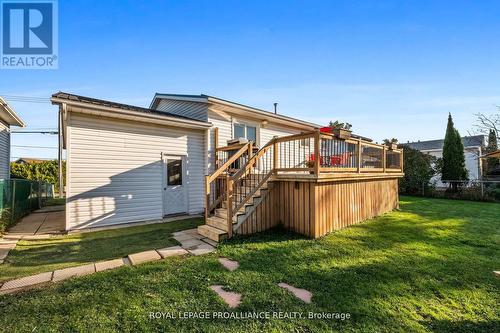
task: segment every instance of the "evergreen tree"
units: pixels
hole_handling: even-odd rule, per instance
[[[488,144],[486,148],[486,152],[489,153],[498,150],[497,139],[496,132],[492,129],[490,129],[488,139]],[[487,161],[487,173],[489,173],[497,168],[500,164],[500,159],[496,158],[488,158]]]
[[[445,138],[443,148],[443,158],[442,175],[441,177],[443,182],[450,180],[467,180],[467,175],[468,173],[465,167],[465,162],[464,147],[459,132],[454,127],[454,126],[451,114],[449,114]],[[453,190],[457,189],[458,185],[457,183],[451,183]]]

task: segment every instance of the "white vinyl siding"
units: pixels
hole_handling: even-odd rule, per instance
[[[66,229],[74,229],[158,219],[163,217],[163,169],[162,154],[186,156],[188,196],[188,214],[201,213],[204,208],[204,191],[205,131],[141,123],[80,114],[69,112],[67,133],[67,188]]]
[[[207,121],[207,112],[208,108],[206,103],[200,102],[184,101],[164,99],[161,99],[156,109],[162,111],[183,116],[194,119],[203,121]]]
[[[301,132],[299,129],[269,122],[264,126],[261,125],[261,121],[255,119],[243,118],[239,117],[236,113],[234,114],[223,111],[209,110],[208,117],[208,121],[212,123],[213,127],[210,131],[209,145],[208,149],[209,155],[209,169],[211,173],[213,171],[213,167],[212,163],[214,155],[213,146],[214,140],[213,131],[214,127],[219,129],[218,136],[219,136],[218,145],[220,147],[226,146],[228,140],[233,139],[233,127],[234,123],[241,123],[256,127],[257,135],[257,144],[259,148],[264,146],[266,144],[275,136],[281,137],[294,134],[297,134]]]
[[[10,179],[10,131],[9,126],[2,121],[0,121],[0,179]]]

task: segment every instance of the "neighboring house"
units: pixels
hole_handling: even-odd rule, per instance
[[[468,171],[468,176],[470,180],[477,180],[482,178],[483,173],[482,162],[480,156],[482,156],[486,145],[486,135],[477,135],[475,136],[468,136],[462,137],[462,142],[464,146],[465,164],[466,168]],[[435,140],[412,142],[405,144],[409,147],[438,158],[442,158],[444,139]],[[433,178],[437,187],[446,187],[446,185],[441,182],[440,175]]]
[[[28,164],[32,164],[41,163],[47,161],[49,161],[49,159],[41,159],[33,158],[21,157],[14,161],[14,163],[27,165]]]
[[[195,214],[204,212],[205,200],[204,177],[214,169],[214,127],[218,128],[218,146],[226,146],[227,140],[242,137],[255,141],[257,146],[262,146],[274,136],[282,136],[312,130],[319,125],[204,95],[182,95],[156,94],[149,109],[59,92],[52,96],[52,102],[59,105],[62,113],[64,145],[67,153],[67,192],[66,225],[67,230],[148,220],[160,219],[166,215],[186,213]],[[167,181],[167,186],[163,186],[164,177]],[[157,195],[163,191],[163,196]]]
[[[10,179],[10,134],[11,136],[10,126],[15,126],[24,127],[25,123],[21,119],[7,103],[4,99],[0,97],[0,179]]]

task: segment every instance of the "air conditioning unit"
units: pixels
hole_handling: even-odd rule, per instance
[[[249,141],[245,138],[237,138],[235,139],[227,140],[227,145],[230,146],[230,145],[243,144],[247,143]]]

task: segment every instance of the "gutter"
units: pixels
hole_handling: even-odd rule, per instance
[[[56,104],[61,105],[65,104],[74,108],[67,111],[82,113],[119,118],[136,121],[154,123],[177,127],[180,125],[187,128],[202,129],[207,129],[212,127],[211,123],[160,115],[156,114],[152,114],[112,107],[104,106],[93,104],[52,97],[51,100],[52,104]]]
[[[0,105],[2,108],[14,121],[8,122],[10,126],[11,125],[22,127],[25,127],[26,125],[23,120],[19,117],[5,100],[1,97],[0,98]]]

